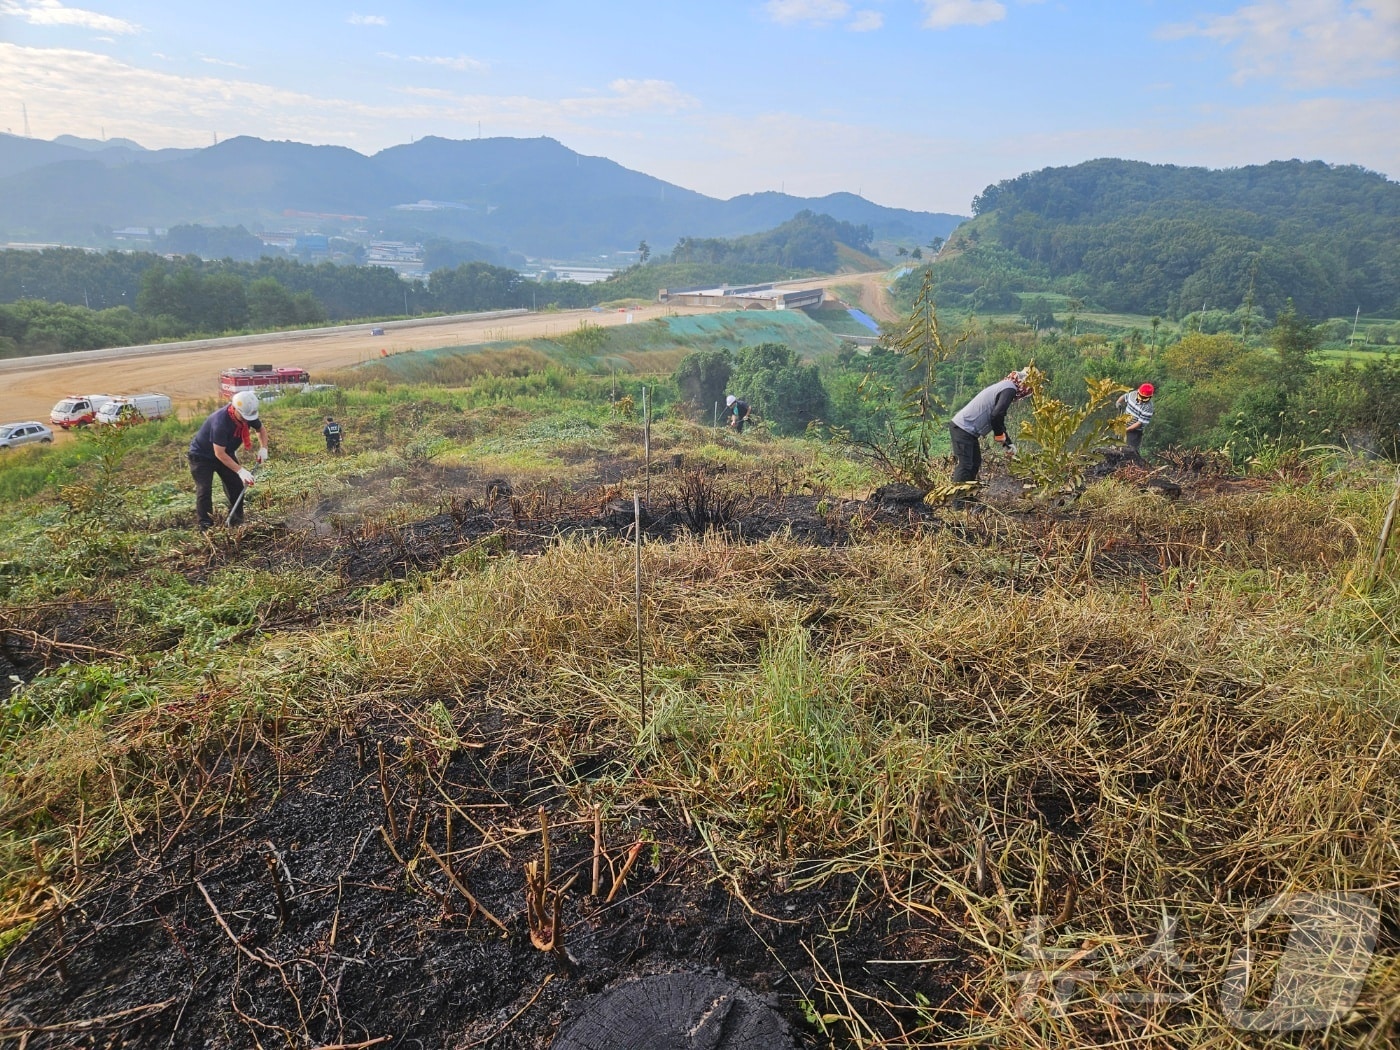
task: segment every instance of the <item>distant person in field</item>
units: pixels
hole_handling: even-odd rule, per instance
[[[990,432],[1008,456],[1015,455],[1015,446],[1006,431],[1005,420],[1007,412],[1013,403],[1030,395],[1027,369],[1010,373],[1004,379],[981,390],[951,419],[950,430],[955,467],[951,480],[956,484],[976,481],[980,472],[981,460],[980,439]],[[954,499],[954,507],[960,507],[963,501]]]
[[[742,433],[750,412],[750,407],[747,402],[732,395],[728,395],[726,399],[726,413],[728,417],[728,425],[739,433]]]
[[[1152,398],[1154,393],[1154,386],[1150,383],[1144,383],[1136,390],[1127,392],[1117,400],[1117,405],[1122,408],[1129,419],[1125,436],[1127,445],[1135,454],[1139,453],[1145,430],[1153,416]]]
[[[254,474],[237,460],[238,450],[252,451],[252,433],[258,435],[257,464],[265,463],[269,454],[269,434],[267,426],[259,417],[259,400],[254,392],[246,390],[235,394],[228,405],[213,412],[202,424],[189,446],[188,458],[195,485],[196,505],[199,531],[206,531],[214,525],[212,495],[213,478],[217,475],[222,483],[230,508],[228,524],[235,526],[243,522],[245,489],[254,484]]]
[[[343,427],[331,416],[326,416],[323,432],[327,451],[337,453],[341,452],[341,445],[343,434]]]

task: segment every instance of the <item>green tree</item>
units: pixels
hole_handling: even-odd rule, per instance
[[[1298,392],[1306,382],[1308,377],[1316,368],[1312,355],[1321,343],[1321,335],[1317,326],[1295,308],[1293,300],[1289,299],[1284,308],[1278,315],[1270,335],[1270,342],[1278,354],[1280,367],[1279,380],[1284,390],[1290,395]]]
[[[706,418],[713,405],[724,400],[727,384],[733,371],[733,357],[727,349],[692,352],[682,360],[673,376],[683,398],[694,403],[702,416]]]
[[[264,277],[251,282],[247,290],[247,302],[251,325],[256,328],[279,328],[297,323],[297,305],[292,295],[282,284],[272,277]]]
[[[1088,468],[1102,456],[1094,450],[1112,436],[1122,437],[1125,425],[1124,416],[1103,412],[1126,388],[1108,379],[1085,379],[1086,397],[1083,405],[1075,407],[1047,395],[1045,388],[1046,375],[1033,364],[1029,367],[1029,382],[1033,391],[1031,418],[1022,423],[1016,440],[1020,450],[1011,461],[1010,474],[1033,484],[1039,497],[1057,494],[1076,494],[1083,489]]]
[[[1023,299],[1021,310],[1021,320],[1026,324],[1038,329],[1048,329],[1056,326],[1058,322],[1048,302],[1041,296],[1035,296],[1028,299]]]
[[[799,433],[810,423],[825,416],[828,410],[827,395],[816,366],[802,364],[800,357],[785,344],[765,343],[741,348],[737,353],[729,385],[731,390],[749,402],[752,409],[772,424],[779,433]]]
[[[973,333],[970,327],[949,343],[941,327],[934,298],[932,269],[924,269],[918,294],[906,322],[867,358],[861,390],[869,418],[835,432],[835,436],[872,458],[895,479],[930,492],[936,487],[930,462],[937,436],[948,413],[939,393],[939,366],[950,360]]]
[[[1351,423],[1363,431],[1365,437],[1372,441],[1380,452],[1392,461],[1400,461],[1400,360],[1388,357],[1383,360],[1369,362],[1360,372],[1358,379],[1361,393]]]

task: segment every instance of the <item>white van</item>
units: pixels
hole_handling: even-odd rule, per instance
[[[93,422],[99,409],[112,399],[109,395],[97,394],[71,395],[56,403],[51,412],[50,421],[53,425],[66,430],[72,427],[85,425]]]
[[[102,406],[96,414],[96,422],[100,424],[127,423],[143,422],[167,417],[172,413],[173,407],[171,398],[161,394],[141,394],[114,398]]]

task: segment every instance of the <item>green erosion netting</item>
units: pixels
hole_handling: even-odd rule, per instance
[[[509,340],[404,352],[366,362],[361,366],[385,369],[401,380],[413,381],[429,379],[430,374],[451,360],[476,354],[519,350],[523,348],[540,353],[560,365],[586,372],[606,373],[614,367],[627,368],[627,362],[616,358],[629,353],[731,349],[768,342],[783,343],[805,357],[840,349],[840,337],[801,311],[763,311],[726,311],[709,314],[652,318],[609,327],[589,326],[587,321],[570,328],[561,320],[559,334],[544,338]]]
[[[685,344],[706,342],[736,350],[740,347],[768,342],[783,343],[804,356],[839,350],[840,342],[828,329],[814,321],[803,311],[765,311],[729,311],[710,314],[669,317],[664,319],[673,339]],[[696,345],[694,349],[710,349],[709,345]]]

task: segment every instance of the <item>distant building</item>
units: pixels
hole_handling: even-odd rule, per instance
[[[394,241],[372,240],[369,244],[364,260],[366,265],[381,266],[393,269],[403,277],[415,279],[424,277],[424,267],[425,251],[422,244]]]
[[[392,205],[391,210],[414,212],[426,212],[444,210],[455,210],[470,211],[475,210],[472,206],[457,202],[429,200],[421,200],[415,203]]]
[[[167,230],[163,228],[143,227],[127,227],[113,230],[112,235],[115,240],[122,241],[136,241],[149,242],[166,235]]]
[[[573,281],[582,284],[590,284],[604,281],[611,277],[616,271],[612,269],[597,267],[577,267],[557,266],[543,269],[539,271],[539,280]]]
[[[298,234],[294,231],[266,231],[260,235],[260,239],[266,247],[278,249],[289,253],[294,250]]]
[[[310,235],[298,235],[295,239],[292,250],[294,254],[313,259],[323,259],[328,257],[330,253],[328,236],[311,233]]]

